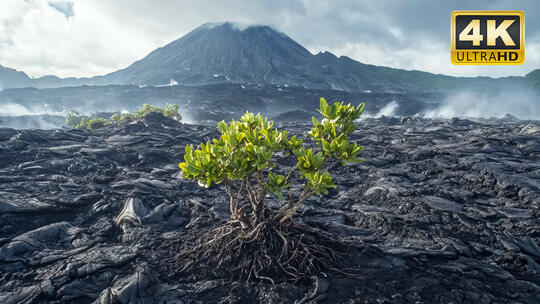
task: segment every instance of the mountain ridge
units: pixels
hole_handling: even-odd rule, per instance
[[[124,68],[104,75],[87,78],[59,78],[55,76],[46,76],[32,79],[22,72],[0,67],[0,89],[31,86],[43,88],[85,85],[131,85],[158,86],[179,84],[190,85],[203,85],[217,83],[264,84],[296,86],[314,89],[331,89],[347,91],[414,92],[443,92],[466,88],[473,89],[484,88],[493,84],[518,88],[537,88],[540,81],[540,70],[533,70],[525,76],[514,76],[497,78],[485,77],[458,77],[415,70],[407,70],[366,64],[345,56],[337,56],[327,51],[314,54],[284,33],[265,25],[240,26],[230,22],[203,24],[176,40],[156,49],[141,59]]]

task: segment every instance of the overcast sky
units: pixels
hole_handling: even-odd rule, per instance
[[[296,0],[207,1],[141,0],[0,0],[0,64],[21,70],[34,77],[51,74],[63,77],[74,76],[78,77],[100,75],[122,68],[143,57],[156,48],[176,39],[205,22],[235,21],[245,23],[267,24],[286,33],[313,53],[328,50],[339,56],[344,55],[365,63],[461,76],[497,76],[523,75],[534,69],[540,68],[540,1],[494,0],[485,1],[385,0],[368,1],[352,0],[334,0],[330,1]],[[526,17],[525,64],[518,66],[455,66],[450,63],[450,11],[464,9],[523,10]]]

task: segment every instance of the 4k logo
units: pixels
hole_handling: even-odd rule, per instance
[[[453,11],[451,14],[451,60],[453,64],[459,65],[482,64],[524,64],[524,13],[521,11]]]

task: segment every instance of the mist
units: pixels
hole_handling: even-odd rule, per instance
[[[147,92],[133,92],[129,90],[120,89],[121,94],[110,94],[110,88],[106,88],[102,91],[90,90],[83,88],[72,92],[72,89],[40,90],[31,94],[14,94],[8,95],[10,100],[0,101],[0,127],[8,127],[21,129],[38,128],[48,129],[53,128],[61,128],[64,124],[64,116],[68,110],[76,110],[82,115],[91,115],[97,113],[132,112],[138,108],[144,103],[154,104],[158,106],[164,106],[166,101],[179,104],[183,122],[193,124],[199,123],[204,124],[210,121],[201,121],[201,112],[208,111],[208,107],[215,103],[202,103],[190,101],[203,99],[166,89],[152,89]],[[540,120],[540,103],[539,96],[535,92],[522,90],[516,91],[505,90],[499,93],[461,92],[442,96],[436,100],[425,99],[411,104],[411,98],[401,98],[395,99],[391,97],[380,100],[373,100],[370,108],[370,101],[366,99],[367,105],[363,118],[378,118],[384,116],[416,115],[428,118],[447,119],[454,117],[479,118],[503,118],[507,113],[523,120]],[[231,108],[221,105],[218,111],[212,115],[212,119],[222,120],[221,114],[230,117],[240,116],[242,111],[248,108],[239,107]],[[276,116],[292,109],[287,107],[270,107],[277,112],[263,114]]]
[[[26,106],[21,104],[15,103],[4,103],[0,105],[0,116],[12,116],[14,117],[32,115],[65,115],[65,111],[60,111],[53,109],[46,104],[42,106]]]
[[[391,102],[387,104],[377,112],[374,114],[368,112],[363,114],[361,118],[379,118],[383,116],[396,116],[396,110],[398,109],[399,105],[396,101],[391,101]]]
[[[449,95],[437,108],[425,112],[424,116],[428,118],[447,118],[458,117],[481,118],[499,118],[504,117],[507,113],[523,120],[540,120],[540,97],[533,92],[523,91],[504,91],[498,93],[462,92]]]

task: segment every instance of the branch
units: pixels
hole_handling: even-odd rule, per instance
[[[240,196],[243,189],[244,184],[244,180],[242,180],[242,184],[241,182],[239,189],[237,193],[237,199],[236,197],[237,203],[240,199]]]
[[[251,186],[251,181],[250,176],[248,176],[245,178],[246,190],[247,190],[249,199],[253,210],[256,210],[256,206],[257,204],[256,199]]]
[[[230,198],[230,206],[231,219],[235,220],[237,217],[237,202],[239,202],[235,198],[232,191],[231,182],[230,180],[226,179],[225,181],[226,191]]]
[[[282,223],[286,221],[287,219],[292,218],[292,217],[300,207],[303,201],[305,200],[314,194],[314,191],[309,191],[311,192],[305,193],[300,197],[298,201],[293,208],[292,208],[280,219],[280,223]]]
[[[298,200],[295,204],[292,192],[293,191],[289,192],[289,202],[285,205],[281,207],[273,218],[273,220],[277,220],[281,219],[290,212],[288,211],[295,208],[294,207],[299,204],[310,196],[312,195],[312,192],[309,196],[305,196],[308,190],[307,185],[307,181],[304,186],[304,190],[303,191],[298,198]],[[295,210],[298,209],[297,207]]]
[[[258,203],[261,204],[264,198],[265,193],[264,180],[262,175],[262,171],[259,171],[257,175],[258,182],[257,183],[257,184]]]
[[[295,170],[296,168],[297,170],[297,165],[293,165],[289,170],[287,175],[285,179],[285,183],[287,183],[292,174]]]

